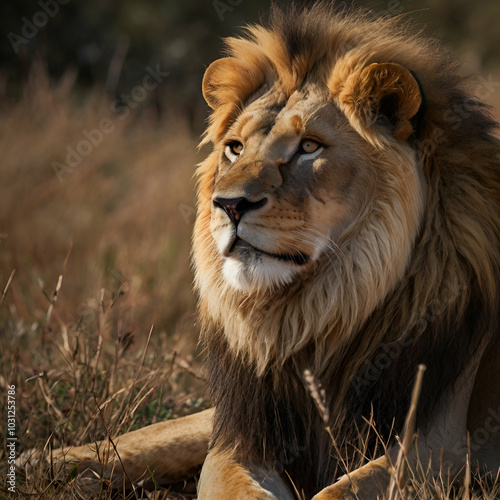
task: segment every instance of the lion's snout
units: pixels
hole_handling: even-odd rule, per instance
[[[269,199],[265,196],[257,201],[253,201],[247,197],[227,198],[216,196],[213,199],[213,204],[215,208],[222,209],[233,223],[236,227],[237,226],[243,215],[248,212],[258,210],[266,204]]]

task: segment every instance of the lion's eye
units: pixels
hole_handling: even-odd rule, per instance
[[[234,162],[241,153],[243,149],[243,144],[238,141],[232,141],[226,145],[225,152],[226,157],[232,162]]]
[[[313,140],[309,139],[304,139],[300,144],[299,152],[303,154],[307,154],[312,153],[319,149],[321,145],[317,142]]]

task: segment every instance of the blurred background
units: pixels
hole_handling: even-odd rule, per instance
[[[195,214],[193,170],[210,149],[196,150],[208,112],[200,91],[204,68],[221,53],[222,38],[240,31],[240,27],[266,16],[269,0],[106,0],[87,2],[76,0],[4,0],[0,5],[0,379],[0,402],[3,409],[7,385],[16,384],[18,453],[33,446],[76,444],[105,436],[105,428],[95,409],[99,404],[113,434],[207,406],[198,353],[194,295],[190,267],[190,237]],[[384,0],[347,3],[371,8],[374,16],[409,16],[425,31],[452,47],[481,96],[491,106],[500,103],[500,3],[496,0]],[[31,484],[25,476],[20,479],[26,491],[41,493],[43,484]],[[4,445],[0,451],[0,468],[6,458]]]
[[[0,8],[3,41],[0,48],[2,98],[11,103],[21,97],[25,85],[33,73],[35,61],[42,65],[52,82],[67,77],[75,80],[72,92],[85,93],[98,87],[117,98],[142,82],[147,67],[159,67],[169,75],[147,98],[160,116],[170,112],[180,113],[196,133],[201,133],[206,110],[201,100],[200,83],[204,69],[220,52],[222,38],[230,35],[246,24],[258,21],[268,10],[270,0],[185,0],[181,2],[170,0],[104,0],[100,2],[80,2],[73,0],[17,0],[3,3]],[[468,63],[472,72],[498,66],[500,51],[500,32],[498,25],[500,6],[495,0],[405,0],[361,1],[337,2],[339,6],[361,5],[373,9],[373,15],[408,16],[416,20],[428,33],[449,43],[464,62]]]

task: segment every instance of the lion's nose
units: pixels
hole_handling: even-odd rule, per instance
[[[238,224],[243,214],[260,208],[266,204],[267,198],[265,197],[255,202],[244,197],[228,198],[216,197],[213,201],[214,206],[222,209],[228,216],[232,222],[236,225]]]

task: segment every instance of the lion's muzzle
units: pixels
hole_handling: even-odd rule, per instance
[[[225,198],[216,196],[213,200],[214,207],[222,209],[233,223],[237,226],[243,215],[248,212],[257,210],[265,205],[268,200],[266,196],[257,201],[252,201],[245,197],[229,198]]]

